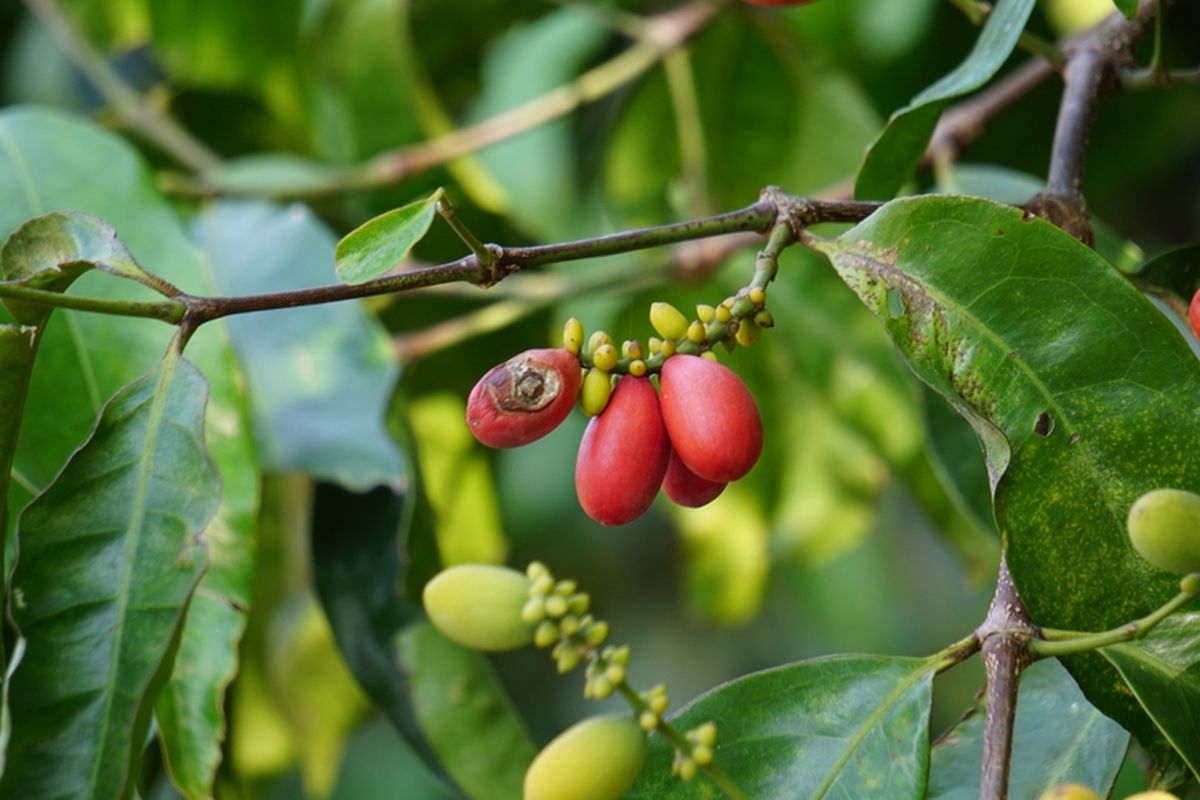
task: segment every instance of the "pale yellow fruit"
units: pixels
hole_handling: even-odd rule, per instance
[[[1169,792],[1158,790],[1152,790],[1137,793],[1133,795],[1129,795],[1125,800],[1180,800],[1177,796]]]
[[[1165,571],[1181,575],[1200,571],[1200,495],[1179,489],[1156,489],[1141,496],[1130,509],[1127,521],[1128,532],[1134,549],[1148,562]]]
[[[1039,800],[1103,800],[1096,792],[1088,787],[1077,783],[1069,783],[1054,787],[1043,794]]]
[[[646,752],[645,736],[638,724],[632,717],[623,714],[593,717],[576,724],[551,741],[537,756],[527,771],[524,784],[524,800],[619,800],[633,784],[642,768]]]
[[[524,619],[522,611],[529,598],[529,580],[525,574],[505,567],[477,564],[456,565],[442,571],[426,584],[423,593],[423,602],[426,612],[435,628],[449,639],[471,648],[486,651],[501,651],[519,648],[532,643],[535,626]]]

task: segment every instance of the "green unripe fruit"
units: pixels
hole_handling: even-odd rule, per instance
[[[1179,489],[1156,489],[1141,496],[1130,509],[1127,521],[1128,532],[1134,549],[1148,562],[1165,571],[1181,575],[1200,571],[1200,495]]]
[[[593,647],[599,646],[607,638],[609,631],[609,626],[607,622],[599,621],[594,623],[586,629],[585,636],[585,640],[587,644]]]
[[[720,322],[727,323],[732,319],[732,313],[729,306],[722,304],[715,309],[715,319]]]
[[[587,346],[587,351],[589,354],[593,353],[602,346],[606,344],[612,345],[613,341],[610,335],[604,331],[600,330],[593,333],[589,338]]]
[[[743,346],[749,347],[758,342],[761,336],[761,328],[753,320],[747,319],[740,322],[735,335],[737,342]]]
[[[607,372],[611,372],[618,362],[618,354],[615,347],[611,344],[601,344],[594,352],[592,357],[594,367]]]
[[[1076,783],[1069,783],[1054,787],[1047,791],[1041,796],[1040,800],[1101,800],[1100,796],[1090,788]]]
[[[1125,800],[1180,800],[1177,796],[1169,792],[1158,790],[1149,790],[1151,791],[1140,792],[1133,795],[1129,795]]]
[[[565,616],[568,609],[567,600],[561,595],[556,593],[547,597],[545,601],[545,610],[547,615],[554,618],[559,618]]]
[[[423,591],[423,603],[432,625],[449,639],[477,650],[500,651],[516,649],[531,643],[534,637],[534,625],[523,619],[523,610],[529,597],[529,580],[523,573],[504,567],[476,564],[465,564],[451,567],[441,572],[426,584]]]
[[[642,768],[646,752],[645,737],[636,722],[626,714],[594,717],[574,725],[549,743],[537,756],[526,773],[524,785],[524,800],[619,800],[633,784]]]
[[[656,302],[651,305],[650,314],[650,321],[655,330],[666,340],[675,340],[685,337],[688,327],[688,322],[685,316],[676,308],[669,303],[661,302]]]
[[[589,416],[596,416],[603,412],[607,405],[612,392],[611,378],[608,372],[597,367],[590,370],[584,378],[580,395],[582,411]]]
[[[574,355],[578,355],[583,345],[584,333],[584,329],[581,322],[577,319],[572,317],[564,324],[563,339],[563,347]]]
[[[540,623],[535,630],[534,641],[535,645],[540,648],[548,647],[558,641],[560,637],[560,633],[557,625],[551,621],[547,620]]]

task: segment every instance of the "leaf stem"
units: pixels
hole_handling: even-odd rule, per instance
[[[219,157],[189,132],[164,113],[153,108],[125,81],[76,29],[54,0],[24,0],[27,7],[37,17],[59,49],[80,71],[129,126],[181,163],[196,171],[210,170],[220,163]]]
[[[698,767],[732,800],[750,800],[748,796],[714,763]],[[656,714],[658,721],[655,729],[667,739],[678,752],[690,753],[693,745],[686,736],[659,715]],[[636,716],[651,710],[647,704],[633,688],[623,681],[617,688],[632,708]]]
[[[0,283],[0,297],[47,307],[54,307],[101,313],[118,316],[158,319],[176,325],[185,317],[186,305],[184,301],[174,298],[156,302],[129,301],[74,295],[32,288],[14,284]]]
[[[1142,638],[1161,622],[1197,596],[1197,592],[1189,590],[1200,586],[1200,575],[1192,576],[1190,587],[1186,582],[1177,595],[1149,615],[1113,629],[1098,633],[1091,633],[1051,629],[1042,629],[1042,638],[1035,638],[1028,643],[1029,652],[1035,658],[1078,654],[1115,644]]]
[[[435,203],[435,207],[438,213],[472,252],[481,265],[485,268],[492,268],[496,262],[496,256],[466,225],[457,215],[444,189],[439,188],[436,193],[437,199]]]

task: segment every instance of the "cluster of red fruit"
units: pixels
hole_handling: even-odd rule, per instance
[[[754,400],[736,374],[719,363],[698,356],[675,353],[663,361],[659,378],[661,397],[648,376],[625,375],[620,377],[603,411],[591,419],[582,438],[577,456],[575,482],[580,505],[589,516],[605,525],[622,525],[635,519],[648,509],[660,488],[677,504],[695,508],[716,499],[727,483],[745,475],[757,461],[762,449],[762,422]],[[472,432],[481,443],[498,449],[522,445],[546,435],[566,418],[580,391],[582,369],[578,357],[565,349],[529,350],[490,370],[475,386],[468,401],[467,420]]]

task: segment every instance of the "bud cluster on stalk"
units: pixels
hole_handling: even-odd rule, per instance
[[[588,336],[580,322],[572,317],[564,326],[562,350],[529,350],[490,370],[472,390],[467,411],[468,425],[479,441],[493,447],[514,447],[536,440],[560,425],[576,399],[590,420],[579,445],[575,479],[578,499],[586,514],[604,525],[625,525],[645,513],[661,489],[675,504],[698,508],[718,497],[728,483],[743,476],[754,466],[762,449],[762,422],[753,398],[735,373],[718,363],[712,347],[719,345],[730,352],[736,345],[751,346],[774,321],[765,307],[765,289],[748,286],[717,306],[697,305],[694,320],[666,302],[652,303],[649,316],[657,337],[650,338],[645,349],[638,340],[626,340],[618,347],[608,332],[596,331]]]

